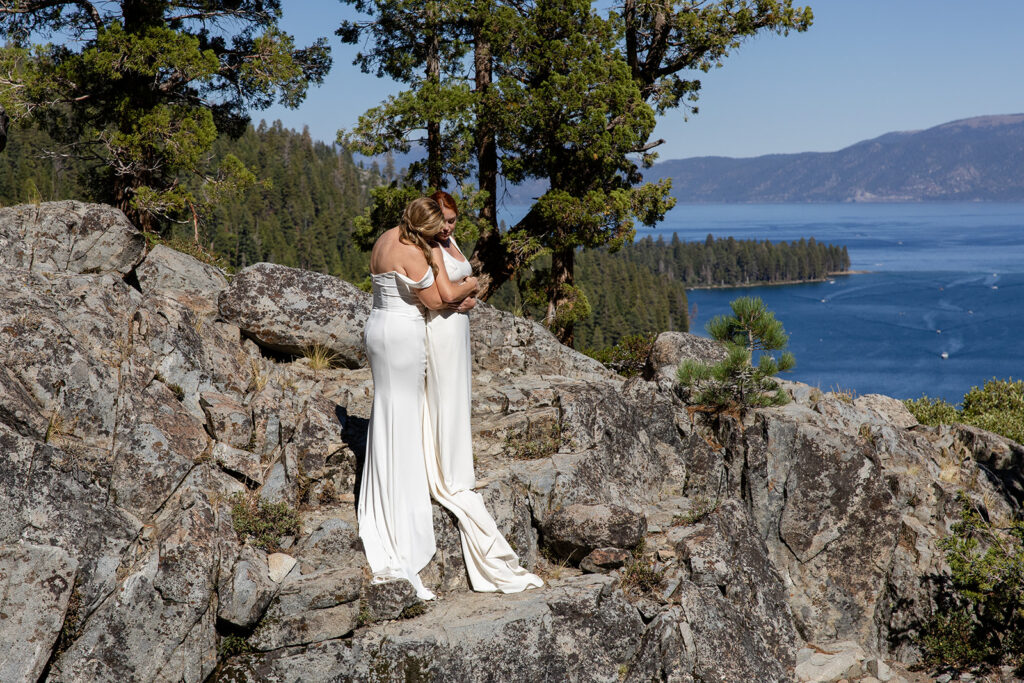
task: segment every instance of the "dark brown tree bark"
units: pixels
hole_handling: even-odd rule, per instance
[[[474,62],[476,91],[481,95],[475,138],[479,188],[488,193],[488,198],[478,214],[484,223],[470,260],[480,281],[479,298],[486,300],[514,273],[512,259],[503,242],[497,222],[496,203],[498,163],[495,131],[489,109],[492,103],[488,101],[489,91],[492,81],[492,53],[484,22],[488,19],[484,16],[474,23]]]
[[[443,180],[441,155],[442,150],[440,121],[434,120],[428,120],[426,128],[427,132],[427,180],[430,187],[436,189],[441,189]],[[437,84],[440,80],[440,49],[437,22],[438,16],[436,3],[431,3],[428,10],[428,47],[426,61],[426,75],[428,80]]]
[[[570,247],[554,251],[552,255],[551,278],[551,287],[546,318],[548,327],[562,343],[568,346],[573,346],[574,322],[558,323],[557,318],[559,309],[564,306],[572,306],[575,302],[573,295],[569,293],[574,283],[574,249]]]

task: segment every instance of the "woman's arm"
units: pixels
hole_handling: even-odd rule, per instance
[[[432,254],[434,261],[439,267],[435,279],[441,298],[448,304],[457,304],[474,293],[477,287],[477,278],[470,276],[459,282],[453,283],[448,277],[444,264],[443,254],[439,245],[432,248]]]
[[[459,304],[449,304],[450,309],[460,313],[465,313],[474,308],[477,303],[477,299],[472,296],[464,298]]]
[[[396,270],[414,280],[422,280],[430,270],[425,257],[418,247],[410,245],[401,244],[397,256]],[[446,302],[442,299],[437,286],[436,279],[432,278],[430,285],[421,289],[413,289],[420,302],[427,308],[431,310],[440,310],[447,307]]]

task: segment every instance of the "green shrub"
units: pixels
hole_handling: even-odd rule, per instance
[[[718,510],[721,502],[717,499],[713,501],[703,497],[699,497],[694,503],[692,507],[687,513],[674,515],[671,522],[671,526],[687,526],[699,523]]]
[[[1002,435],[1019,443],[1024,443],[1024,380],[998,380],[994,378],[984,384],[982,389],[974,387],[964,396],[963,407],[963,415],[968,419],[967,423]]]
[[[400,619],[412,619],[427,613],[427,602],[419,601],[404,608],[401,612],[399,616]]]
[[[923,396],[919,399],[904,401],[905,405],[921,424],[931,425],[960,423],[974,426],[996,433],[1020,443],[1024,443],[1024,380],[998,380],[993,378],[981,388],[973,387],[964,397],[962,408],[958,409],[943,400]]]
[[[296,536],[301,529],[301,522],[297,512],[285,503],[271,503],[250,494],[237,493],[232,496],[232,525],[240,539],[252,538],[255,545],[269,552],[278,550],[283,536]]]
[[[933,399],[925,395],[918,399],[906,399],[904,404],[921,425],[930,425],[948,424],[960,421],[958,412],[954,406],[941,399]]]
[[[221,657],[230,657],[234,655],[253,651],[253,647],[250,644],[244,637],[237,635],[229,635],[222,638],[218,646],[218,652]]]
[[[788,344],[788,338],[780,322],[768,311],[760,298],[742,297],[731,302],[732,315],[720,315],[709,321],[706,328],[712,338],[726,345],[728,356],[722,361],[712,365],[688,359],[679,366],[677,376],[680,383],[694,391],[694,402],[720,409],[735,405],[741,408],[756,406],[782,405],[788,402],[788,396],[773,378],[778,373],[795,367],[795,359],[791,353],[785,352],[777,359],[763,352],[756,366],[752,364],[753,352],[780,351]]]
[[[946,668],[960,671],[972,668],[983,662],[991,656],[992,652],[982,633],[977,622],[969,610],[962,608],[953,608],[947,611],[936,614],[925,630],[922,639],[922,644],[926,655],[925,659],[929,665],[940,668]]]
[[[928,663],[934,666],[959,670],[985,664],[1008,664],[1021,669],[1024,664],[1024,534],[1024,521],[1017,520],[1002,528],[985,519],[962,491],[958,496],[961,507],[960,520],[952,525],[952,534],[939,542],[951,570],[950,579],[952,594],[944,597],[950,607],[936,614],[924,630],[922,641]]]
[[[642,541],[633,551],[633,559],[623,567],[621,575],[621,587],[625,592],[649,593],[658,588],[663,578],[663,573],[655,570],[651,559],[646,554],[646,543]]]
[[[582,349],[584,354],[593,358],[624,377],[632,377],[641,374],[645,365],[656,337],[653,333],[624,336],[616,345],[599,349],[591,348]]]

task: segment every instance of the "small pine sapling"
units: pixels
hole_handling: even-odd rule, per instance
[[[728,356],[717,364],[708,364],[686,359],[678,368],[677,377],[680,383],[693,391],[696,402],[717,408],[724,408],[734,404],[742,408],[761,406],[782,405],[788,402],[788,397],[773,377],[796,366],[791,352],[783,352],[778,359],[767,353],[762,353],[755,366],[752,362],[754,352],[780,351],[788,344],[788,337],[782,325],[766,307],[760,298],[742,297],[731,302],[732,315],[720,315],[709,321],[706,328],[711,337],[725,344]]]

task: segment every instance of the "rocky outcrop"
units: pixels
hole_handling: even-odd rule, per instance
[[[329,276],[267,263],[259,263],[240,271],[219,298],[219,311],[224,320],[239,327],[262,346],[278,352],[300,355],[317,346],[334,355],[347,367],[360,367],[366,363],[361,333],[369,311],[369,296],[350,284]]]
[[[648,356],[643,372],[644,379],[671,384],[675,381],[677,367],[684,360],[693,360],[709,363],[714,363],[725,359],[727,355],[724,347],[713,340],[682,332],[668,331],[660,334],[656,337]]]
[[[146,241],[121,212],[111,207],[68,200],[35,205],[21,205],[0,209],[0,257],[4,266],[38,272],[93,273],[114,272],[125,275],[143,258]]]
[[[559,510],[548,517],[543,528],[545,546],[558,557],[577,561],[600,548],[633,548],[642,543],[646,535],[647,525],[644,515],[616,505],[592,505],[574,504]]]
[[[57,547],[23,544],[0,547],[0,602],[4,615],[0,623],[0,641],[6,645],[0,654],[0,681],[38,680],[60,633],[76,577],[77,563],[67,552]]]
[[[972,427],[921,427],[898,401],[883,396],[850,397],[787,382],[790,405],[738,414],[708,414],[684,401],[673,386],[672,368],[683,356],[715,361],[716,348],[677,333],[660,336],[644,377],[625,380],[559,343],[537,324],[481,304],[472,314],[474,365],[473,429],[479,492],[523,564],[547,578],[547,587],[512,596],[474,594],[468,586],[456,521],[439,505],[433,510],[438,552],[421,576],[440,600],[420,604],[407,581],[371,585],[354,517],[373,387],[360,342],[369,295],[327,276],[260,263],[229,279],[214,267],[160,247],[143,254],[141,238],[109,207],[61,203],[0,210],[0,455],[0,633],[11,646],[0,658],[3,680],[401,680],[756,681],[913,679],[902,665],[919,662],[918,629],[934,613],[937,585],[947,568],[936,544],[958,513],[956,493],[964,490],[996,518],[1014,516],[1022,503],[1022,446]],[[301,527],[249,535],[235,530],[261,503],[297,509]],[[322,367],[299,354],[313,344],[339,355],[341,367]]]

